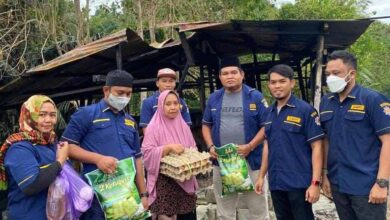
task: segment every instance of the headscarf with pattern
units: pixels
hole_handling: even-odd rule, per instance
[[[17,142],[24,141],[28,141],[34,144],[45,145],[53,144],[57,138],[55,133],[53,129],[49,134],[40,132],[37,128],[37,123],[41,107],[45,102],[49,102],[53,104],[56,109],[55,104],[53,100],[46,96],[42,95],[33,95],[25,102],[23,104],[20,111],[19,124],[19,132],[13,134],[8,137],[0,149],[0,190],[7,190],[7,178],[4,163],[5,154],[11,145]]]

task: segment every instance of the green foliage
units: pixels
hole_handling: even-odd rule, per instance
[[[94,16],[91,17],[90,22],[90,26],[91,36],[96,37],[102,37],[128,27],[130,28],[134,28],[134,25],[128,25],[126,17],[121,10],[121,6],[118,2],[113,2],[110,6],[100,5],[96,11]]]
[[[358,82],[365,86],[378,91],[390,97],[390,63],[388,62],[390,59],[390,25],[379,22],[374,22],[368,29],[349,49],[353,53],[358,57]],[[365,12],[370,2],[369,0],[297,0],[295,4],[291,3],[285,4],[280,8],[279,15],[279,19],[350,19],[370,16]]]
[[[374,22],[368,29],[357,41],[350,49],[357,57],[359,62],[358,65],[358,82],[363,85],[378,91],[390,97],[390,62],[389,64],[390,56],[390,25],[378,22]]]
[[[350,19],[362,17],[366,14],[365,11],[370,2],[371,1],[365,0],[296,0],[296,4],[289,3],[284,5],[280,8],[279,15],[279,19]]]

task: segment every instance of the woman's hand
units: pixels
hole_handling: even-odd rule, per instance
[[[59,142],[57,145],[57,162],[58,160],[61,164],[61,166],[63,166],[68,157],[69,151],[69,146],[68,142]]]
[[[184,146],[180,144],[169,144],[166,146],[168,146],[170,150],[168,151],[176,154],[180,154],[179,155],[184,152]]]

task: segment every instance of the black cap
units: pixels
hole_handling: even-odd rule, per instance
[[[131,74],[123,70],[113,70],[109,72],[108,73],[106,79],[106,86],[117,86],[128,87],[132,87],[134,78]]]
[[[223,67],[234,66],[240,68],[241,68],[240,62],[238,58],[233,56],[225,56],[227,57],[223,57],[220,62],[220,69],[225,68]]]

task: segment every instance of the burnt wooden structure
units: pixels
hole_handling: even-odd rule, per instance
[[[201,110],[203,109],[207,94],[221,87],[218,77],[219,59],[225,55],[246,56],[242,66],[246,74],[246,83],[262,91],[262,81],[266,80],[265,75],[269,68],[276,64],[283,63],[292,66],[295,71],[301,98],[314,103],[317,108],[321,94],[322,70],[326,54],[334,50],[347,48],[355,42],[374,20],[368,19],[360,20],[280,20],[258,21],[243,21],[235,20],[225,23],[202,22],[181,24],[177,28],[180,41],[168,40],[156,46],[152,46],[142,40],[134,31],[127,29],[74,49],[55,59],[29,70],[21,77],[5,85],[0,88],[0,110],[17,107],[32,94],[45,94],[51,97],[57,102],[78,99],[87,99],[101,94],[101,89],[107,72],[116,68],[123,69],[133,74],[135,78],[135,91],[141,91],[154,90],[157,70],[164,67],[169,67],[178,71],[180,76],[178,90],[193,89],[199,89]]]

